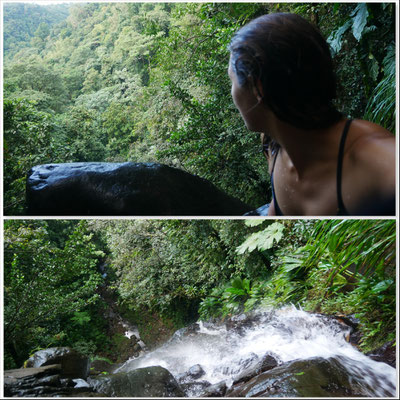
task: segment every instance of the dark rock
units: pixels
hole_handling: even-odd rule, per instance
[[[103,360],[93,360],[90,366],[90,375],[96,375],[100,374],[104,372],[109,373],[113,372],[117,367],[113,364]]]
[[[103,398],[106,397],[103,393],[91,392],[81,392],[77,393],[72,393],[67,396],[70,397],[77,397],[81,398],[94,397],[99,397]]]
[[[204,381],[197,381],[180,384],[181,389],[182,389],[185,394],[185,397],[196,397],[212,384],[207,381],[202,380]]]
[[[81,378],[85,379],[88,375],[89,371],[89,359],[75,350],[67,347],[54,347],[36,352],[33,356],[28,359],[25,367],[32,368],[55,364],[61,364],[61,376],[68,378]]]
[[[224,397],[226,393],[227,389],[227,384],[223,381],[216,384],[212,385],[205,389],[201,395],[201,397]]]
[[[358,329],[359,324],[359,320],[353,315],[347,315],[349,316],[343,315],[327,315],[324,317],[328,318],[332,318],[345,328],[347,328],[351,334],[355,333]]]
[[[252,366],[256,365],[259,360],[259,357],[253,352],[252,352],[247,356],[249,357],[241,358],[237,363],[237,364],[234,369],[236,369],[238,371],[242,371]],[[231,369],[230,373],[234,373],[233,369]]]
[[[199,332],[200,328],[199,324],[197,323],[193,323],[185,327],[181,328],[174,332],[173,336],[167,341],[171,343],[178,342],[183,339],[182,338],[190,336],[194,336]]]
[[[248,205],[221,191],[208,181],[181,170],[157,163],[94,163],[83,163],[47,164],[33,167],[28,173],[26,190],[27,204],[27,214],[32,215],[109,215],[154,216],[177,215],[182,216],[203,215],[242,215],[251,209]]]
[[[54,375],[54,373],[61,373],[61,364],[56,365],[48,365],[43,367],[31,368],[25,368],[9,370],[4,371],[4,381],[12,383],[12,382],[16,382],[20,379],[24,379],[27,380],[31,378],[36,379],[46,376],[50,375]]]
[[[394,368],[396,368],[396,345],[394,340],[391,341],[386,343],[382,346],[366,354],[370,357],[370,358],[376,361],[383,362],[393,367]]]
[[[75,382],[67,378],[60,379],[61,368],[61,364],[32,368],[26,368],[4,371],[4,393],[6,397],[46,397],[77,396],[83,392],[89,392],[93,390],[89,387],[75,387]]]
[[[277,358],[272,355],[267,353],[261,360],[258,367],[260,372],[264,372],[271,369],[276,367],[278,364]]]
[[[260,320],[260,314],[246,313],[241,313],[243,314],[236,315],[230,318],[228,318],[225,322],[226,329],[234,331],[237,335],[244,335],[246,330],[251,327]]]
[[[262,373],[278,366],[278,362],[275,357],[267,353],[262,359],[251,366],[242,371],[238,376],[236,376],[233,382],[233,385],[243,382],[245,382]]]
[[[340,316],[337,318],[342,318],[342,319],[347,325],[351,327],[355,330],[357,330],[360,324],[360,320],[354,315],[349,315],[345,316]]]
[[[205,372],[201,366],[200,364],[197,364],[192,366],[189,370],[184,373],[180,374],[177,378],[178,382],[182,385],[188,383],[193,383],[193,381],[201,377],[205,374]]]
[[[228,391],[227,396],[230,397],[303,397],[307,398],[314,397],[336,397],[363,396],[362,389],[353,382],[351,382],[347,372],[341,364],[340,360],[335,358],[325,359],[318,357],[305,360],[297,360],[281,365],[259,375],[244,383],[232,386]]]
[[[186,336],[193,335],[199,332],[200,330],[200,325],[197,322],[193,323],[182,329],[184,329],[183,335]]]
[[[67,387],[73,387],[75,386],[75,382],[70,378],[62,378],[64,379],[60,379],[60,382],[62,386]]]
[[[88,379],[88,382],[96,392],[102,393],[107,397],[184,397],[184,394],[175,379],[169,371],[159,366],[141,368],[127,372],[121,372],[106,376],[100,376]]]
[[[362,334],[358,329],[360,322],[354,315],[342,315],[314,314],[317,316],[326,321],[330,321],[336,323],[336,328],[338,332],[343,332],[346,341],[350,343],[355,346],[358,346],[362,338]]]
[[[55,386],[61,386],[60,375],[51,375],[40,379],[36,382],[40,385]]]
[[[194,379],[197,379],[203,376],[205,373],[204,369],[202,368],[200,364],[195,364],[197,365],[193,365],[188,371],[188,375]]]
[[[360,331],[351,331],[346,337],[346,341],[357,347],[361,341],[363,335],[362,334]]]

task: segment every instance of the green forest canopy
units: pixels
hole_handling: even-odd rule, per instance
[[[20,367],[34,350],[55,346],[71,346],[92,357],[105,356],[117,362],[117,345],[123,339],[110,335],[105,313],[106,305],[102,296],[106,290],[125,317],[138,326],[145,343],[151,347],[168,328],[170,332],[198,319],[221,318],[259,307],[276,307],[290,303],[311,311],[333,314],[354,314],[359,319],[362,336],[361,349],[371,350],[396,337],[396,223],[392,220],[249,220],[90,220],[86,221],[40,220],[5,220],[4,225],[4,326],[5,368]]]
[[[6,215],[24,214],[25,173],[34,165],[55,162],[97,161],[155,161],[178,167],[210,180],[223,190],[255,207],[264,203],[269,195],[267,168],[259,150],[259,137],[247,131],[230,98],[230,84],[226,72],[228,60],[227,44],[235,31],[254,17],[270,12],[287,11],[297,13],[317,24],[331,45],[340,81],[338,108],[354,118],[365,116],[394,132],[395,110],[395,3],[94,3],[45,6],[5,3],[4,10],[4,204]]]

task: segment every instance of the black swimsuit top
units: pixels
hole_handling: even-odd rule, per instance
[[[338,210],[336,215],[340,216],[344,216],[349,215],[346,209],[342,199],[341,183],[342,175],[342,168],[345,142],[350,125],[353,120],[348,120],[345,125],[342,135],[339,148],[337,167],[337,180],[336,178],[337,196]],[[271,182],[272,194],[274,202],[275,208],[275,212],[276,216],[284,216],[281,210],[279,207],[275,193],[273,179],[273,172],[275,167],[275,163],[279,152],[279,148],[278,147],[274,160],[271,173]]]

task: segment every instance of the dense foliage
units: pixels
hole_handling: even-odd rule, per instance
[[[36,45],[40,43],[44,46],[44,41],[50,34],[52,28],[66,19],[69,13],[67,5],[49,5],[45,8],[38,5],[26,3],[8,3],[4,8],[4,25],[3,30],[4,34],[3,43],[5,55],[10,58],[19,50],[31,44]]]
[[[215,288],[212,296],[205,299],[200,307],[201,315],[206,318],[214,315],[223,316],[235,311],[249,310],[257,306],[275,306],[291,303],[313,311],[332,313],[355,314],[361,321],[364,335],[361,344],[366,349],[377,345],[382,338],[388,336],[395,340],[396,278],[396,221],[344,220],[315,221],[277,222],[251,235],[236,249],[239,253],[275,249],[271,259],[271,275],[266,279],[234,279],[228,285]]]
[[[253,275],[255,270],[261,271],[264,262],[259,255],[239,256],[235,251],[235,244],[243,239],[246,231],[240,221],[181,221],[177,220],[165,221],[145,221],[97,221],[91,223],[93,229],[102,235],[111,253],[112,265],[118,276],[118,291],[122,301],[127,307],[137,311],[146,309],[176,318],[176,323],[184,323],[196,318],[198,305],[201,299],[220,282],[228,280],[233,275]]]
[[[39,221],[5,221],[4,232],[4,339],[5,363],[9,366],[20,366],[31,351],[61,344],[76,346],[80,340],[88,342],[93,339],[91,330],[79,332],[73,327],[79,324],[78,318],[86,311],[93,308],[99,299],[96,290],[102,279],[96,268],[98,260],[103,254],[93,242],[92,235],[88,233],[84,222],[75,224]],[[96,338],[95,344],[103,344],[104,336]]]
[[[208,179],[225,191],[257,207],[270,197],[266,164],[259,150],[259,137],[247,131],[230,98],[230,84],[226,72],[229,55],[227,45],[234,32],[241,26],[258,15],[278,11],[295,12],[317,24],[331,45],[340,82],[338,106],[344,113],[356,118],[365,116],[394,131],[395,111],[395,54],[394,49],[395,3],[119,3],[89,3],[43,7],[26,4],[5,4],[4,118],[6,155],[5,160],[5,211],[8,216],[24,214],[24,196],[22,188],[26,173],[35,163],[83,161],[156,161],[179,167]]]
[[[4,336],[6,368],[18,367],[36,349],[57,345],[72,346],[89,355],[114,357],[118,343],[112,336],[105,315],[113,292],[113,313],[118,306],[121,314],[138,326],[149,344],[157,342],[158,328],[164,323],[163,335],[195,320],[226,316],[260,307],[277,307],[290,303],[308,310],[332,314],[355,314],[361,323],[362,349],[370,350],[395,337],[396,309],[395,222],[391,220],[317,220],[277,221],[205,220],[35,221],[5,221],[4,234]],[[109,298],[105,304],[105,292]]]

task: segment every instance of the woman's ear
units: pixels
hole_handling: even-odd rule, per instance
[[[259,102],[261,102],[262,101],[264,96],[263,92],[263,88],[262,83],[260,79],[255,80],[257,81],[252,81],[254,82],[253,87],[253,92]]]

